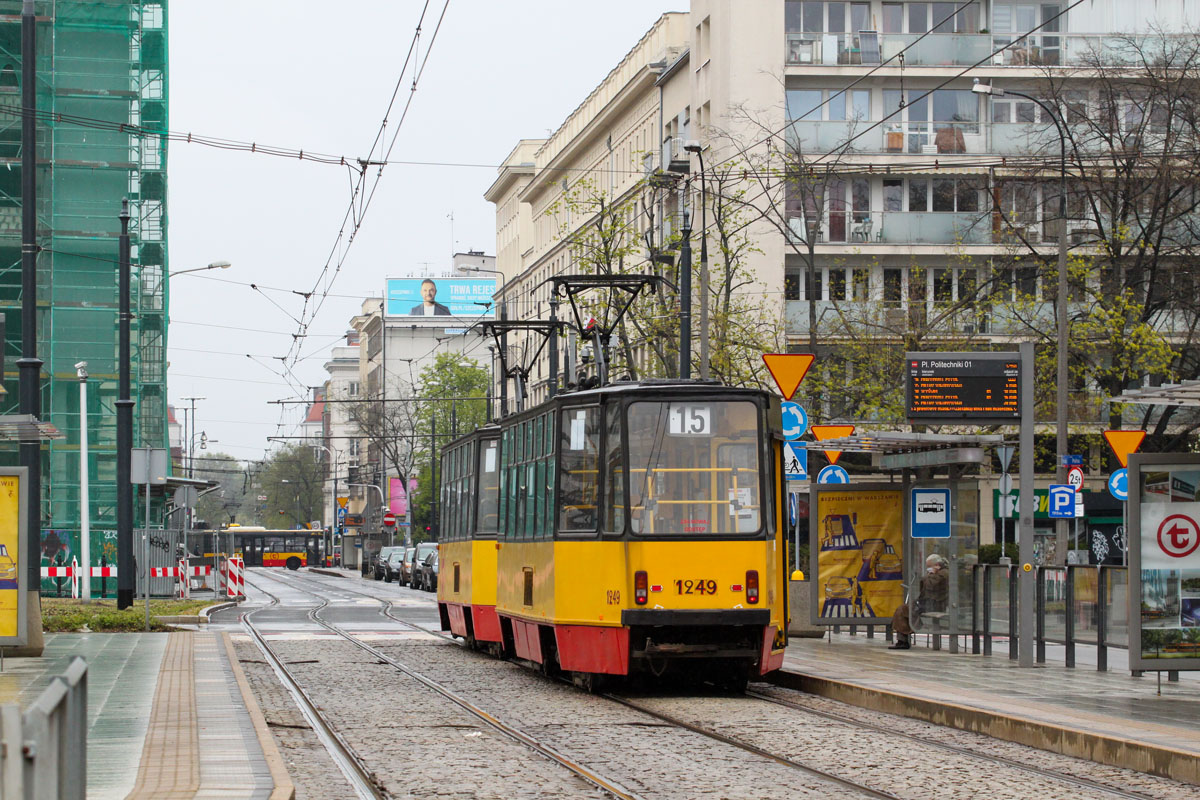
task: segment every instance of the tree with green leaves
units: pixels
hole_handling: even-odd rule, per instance
[[[197,458],[194,470],[194,478],[216,482],[219,486],[214,490],[205,492],[199,497],[195,510],[196,523],[204,522],[211,528],[216,529],[233,522],[248,524],[254,515],[243,517],[243,509],[252,498],[248,488],[247,472],[233,456],[223,453],[204,453]]]
[[[432,499],[436,491],[433,481],[432,460],[440,458],[441,449],[455,437],[474,430],[487,422],[487,396],[490,384],[490,372],[475,360],[456,352],[444,352],[437,355],[433,363],[422,370],[418,377],[418,402],[413,431],[417,488],[413,501],[415,519],[413,530],[415,540],[420,541],[426,527],[433,527]],[[440,477],[440,460],[437,469]]]
[[[262,523],[269,528],[289,528],[306,527],[309,522],[320,518],[324,503],[325,464],[317,457],[317,451],[303,444],[289,444],[272,454],[263,466],[259,478],[259,484],[266,498],[266,518]]]

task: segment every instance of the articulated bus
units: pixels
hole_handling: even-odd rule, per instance
[[[297,570],[304,566],[321,564],[324,536],[323,530],[274,530],[256,526],[233,526],[220,531],[201,534],[201,552],[207,555],[218,552],[232,552],[241,555],[247,567],[285,567],[292,570]],[[213,537],[219,537],[218,546],[214,547]]]

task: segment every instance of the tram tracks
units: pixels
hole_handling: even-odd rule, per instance
[[[1060,771],[1041,767],[999,755],[981,752],[965,747],[901,731],[848,716],[811,708],[781,698],[773,697],[751,689],[746,692],[747,696],[761,701],[791,709],[805,714],[910,741],[929,747],[991,763],[998,763],[1013,769],[1080,788],[1105,793],[1128,800],[1155,800],[1154,796],[1117,787]]]
[[[800,771],[819,780],[876,800],[903,800],[900,796],[803,763],[736,738],[645,707],[629,699],[613,694],[599,694],[605,699],[676,728],[690,732]],[[338,587],[339,590],[374,600],[382,605],[381,613],[386,617],[413,630],[461,645],[457,639],[439,632],[429,630],[397,617],[390,612],[394,602],[348,587]],[[431,680],[364,643],[351,639],[358,646],[440,692],[469,710],[477,708],[460,697],[436,688],[426,681]],[[340,635],[348,635],[313,614],[329,602],[325,597],[323,604],[309,613],[315,622]],[[479,709],[488,722],[496,719]],[[317,598],[322,597],[310,589],[302,588]],[[271,574],[274,579],[289,583]]]
[[[884,735],[892,740],[901,739],[926,747],[979,761],[992,766],[999,765],[1028,775],[1066,785],[1071,788],[1129,800],[1152,800],[1156,795],[1124,788],[1060,770],[1036,765],[993,753],[988,753],[828,711],[810,708],[801,704],[750,690],[745,695],[755,700],[786,708],[792,711]],[[869,796],[881,798],[896,798],[896,795],[830,772],[814,767],[709,728],[645,706],[627,697],[605,693],[605,698],[674,726],[679,727],[803,771]],[[432,631],[391,614],[393,602],[353,588],[337,587],[342,591],[374,600],[382,605],[381,614],[394,621],[411,629],[461,645],[459,640],[437,631]]]
[[[592,785],[621,800],[643,800],[640,796],[627,789],[616,780],[608,778],[576,761],[558,750],[498,718],[441,683],[322,618],[319,612],[329,604],[329,599],[302,587],[297,587],[273,575],[267,576],[293,588],[300,588],[321,601],[319,605],[310,608],[307,615],[313,622],[449,700],[496,731],[525,746],[568,770]],[[438,635],[393,616],[390,612],[391,602],[360,592],[356,592],[385,605],[384,614],[395,621],[427,634]],[[243,621],[265,652],[270,650],[261,634],[246,619],[250,614],[243,616]],[[274,597],[260,586],[251,582],[259,590]],[[305,696],[305,702],[312,708],[312,702]],[[272,663],[280,661],[271,653]],[[304,692],[294,680],[297,690]],[[354,755],[355,764],[360,760]],[[342,742],[339,736],[335,741]],[[390,797],[385,794],[376,796]]]

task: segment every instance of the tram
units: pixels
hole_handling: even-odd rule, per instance
[[[647,380],[566,392],[459,439],[442,450],[440,487],[443,515],[438,602],[443,628],[479,647],[570,675],[577,684],[591,689],[601,677],[644,674],[699,678],[737,687],[782,665],[788,615],[782,494],[782,432],[778,398],[758,390],[726,387],[705,381]]]
[[[199,540],[193,546],[207,557],[220,552],[230,552],[238,554],[242,557],[246,566],[263,567],[285,567],[291,570],[297,570],[304,566],[320,564],[323,547],[323,530],[274,530],[256,526],[233,526],[213,532],[198,532]]]

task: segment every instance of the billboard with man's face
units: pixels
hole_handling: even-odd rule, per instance
[[[385,293],[385,314],[389,317],[457,318],[459,322],[480,320],[495,318],[493,295],[496,289],[496,280],[492,278],[471,278],[447,277],[419,278],[391,278],[386,280]]]

